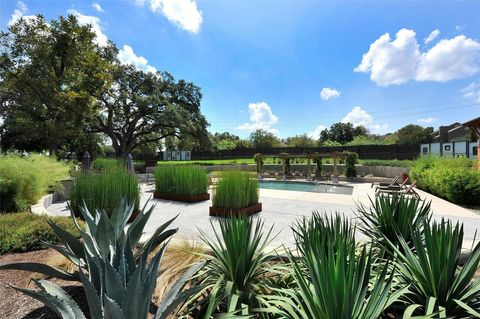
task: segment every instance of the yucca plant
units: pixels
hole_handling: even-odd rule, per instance
[[[374,244],[380,248],[385,258],[393,258],[393,252],[389,245],[392,244],[403,249],[399,242],[401,238],[411,247],[413,232],[417,231],[421,233],[423,230],[423,225],[430,222],[432,214],[431,209],[431,203],[423,201],[413,197],[407,197],[403,195],[396,195],[392,196],[384,195],[376,196],[375,201],[370,199],[371,204],[368,208],[362,204],[357,205],[357,217],[361,221],[359,228],[361,232],[373,240]]]
[[[252,218],[231,216],[233,217],[219,220],[219,231],[211,224],[216,238],[208,238],[202,231],[202,239],[211,250],[211,255],[206,255],[208,262],[206,266],[198,275],[196,285],[203,287],[201,291],[190,298],[186,311],[195,318],[209,318],[214,315],[225,315],[230,316],[241,315],[248,316],[256,312],[261,303],[259,297],[264,287],[272,255],[264,251],[273,239],[271,227],[265,234],[263,229],[264,225],[260,218],[255,222]]]
[[[244,172],[236,170],[231,171],[226,171],[222,172],[220,181],[218,183],[214,191],[212,199],[212,204],[214,207],[235,209],[242,209],[258,203],[259,195],[259,183],[255,176],[248,172]]]
[[[333,245],[334,251],[338,243],[348,242],[354,245],[355,243],[355,228],[350,225],[347,219],[343,218],[339,213],[336,213],[331,217],[325,214],[322,214],[317,211],[313,211],[311,217],[304,217],[295,223],[292,228],[294,236],[300,255],[305,255],[312,247]]]
[[[154,173],[155,183],[155,189],[157,192],[170,194],[185,195],[198,195],[207,194],[208,190],[208,177],[205,170],[203,168],[194,166],[185,165],[183,166],[161,166],[157,167]]]
[[[388,264],[374,265],[375,258],[371,251],[364,247],[357,247],[354,237],[354,229],[344,217],[337,215],[323,218],[316,212],[311,218],[305,219],[294,227],[295,236],[300,256],[289,253],[290,264],[285,269],[291,269],[295,284],[291,289],[273,289],[274,296],[264,296],[269,306],[267,310],[282,318],[325,319],[378,319],[386,309],[404,293],[405,289],[400,289],[392,293],[393,274],[390,270]]]
[[[96,209],[105,210],[109,216],[121,200],[125,198],[130,202],[134,204],[134,210],[139,211],[140,195],[140,191],[138,181],[136,176],[128,172],[123,168],[111,168],[100,173],[88,173],[82,174],[75,179],[70,195],[70,204],[76,216],[81,216],[81,207],[85,204],[88,208],[90,212],[95,212]]]
[[[407,309],[407,317],[414,313],[443,318],[461,318],[480,317],[480,280],[473,281],[475,273],[480,263],[480,243],[476,245],[464,265],[460,267],[460,260],[463,238],[463,226],[457,223],[454,227],[451,222],[443,220],[439,223],[435,222],[431,225],[425,222],[423,226],[423,232],[418,230],[413,233],[413,250],[403,238],[400,239],[401,249],[392,244],[392,248],[398,255],[397,267],[400,280],[410,285],[409,293],[405,295],[406,302],[412,305]]]
[[[143,319],[147,317],[159,269],[159,264],[169,238],[176,233],[176,229],[166,230],[174,219],[160,226],[146,243],[135,249],[143,232],[144,227],[153,210],[153,206],[148,210],[143,209],[139,217],[127,228],[126,223],[133,211],[133,206],[124,201],[118,208],[114,209],[110,218],[104,211],[98,210],[94,217],[85,205],[82,209],[82,214],[85,221],[85,229],[81,229],[72,213],[73,219],[81,235],[81,241],[49,220],[49,224],[62,242],[64,246],[48,245],[79,266],[78,273],[68,273],[40,263],[19,263],[0,266],[0,269],[13,269],[33,271],[67,280],[80,280],[84,287],[92,319],[108,318]],[[63,318],[85,318],[77,304],[59,287],[45,280],[34,281],[41,291],[35,291],[18,287],[14,288],[46,304]],[[189,278],[204,265],[200,264],[192,267],[177,282],[159,307],[155,318],[166,318],[189,294],[178,294]],[[161,244],[161,248],[149,264],[147,261],[148,255]]]

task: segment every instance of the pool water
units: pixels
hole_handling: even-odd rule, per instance
[[[353,187],[349,186],[337,185],[318,183],[294,182],[267,181],[260,181],[260,188],[269,189],[285,190],[294,191],[310,192],[327,193],[336,194],[351,195],[353,191]]]

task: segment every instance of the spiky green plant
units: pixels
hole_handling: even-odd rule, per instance
[[[475,273],[480,264],[480,243],[476,245],[464,265],[460,267],[460,257],[462,249],[463,235],[463,225],[456,224],[454,227],[450,221],[443,220],[439,223],[435,222],[431,225],[425,222],[423,226],[423,232],[415,231],[412,236],[413,250],[404,239],[400,237],[401,250],[393,243],[392,247],[399,257],[396,263],[400,280],[410,285],[409,293],[405,295],[406,302],[411,305],[407,310],[408,314],[416,313],[427,315],[434,315],[443,318],[463,318],[480,317],[480,280],[473,281]]]
[[[295,223],[292,228],[297,246],[298,249],[301,255],[305,255],[312,247],[333,245],[334,249],[339,243],[348,242],[354,245],[355,243],[355,229],[349,224],[348,220],[344,218],[338,213],[336,213],[332,216],[322,214],[317,211],[313,211],[311,217],[304,217]]]
[[[265,283],[266,275],[270,268],[268,262],[272,260],[272,255],[264,251],[273,239],[271,227],[265,234],[263,230],[263,222],[259,219],[255,222],[252,218],[231,216],[233,217],[219,220],[219,231],[211,224],[215,235],[214,239],[207,237],[202,231],[202,239],[211,250],[211,255],[206,256],[209,261],[204,269],[199,273],[197,285],[203,287],[201,291],[190,298],[188,305],[188,311],[195,318],[209,318],[215,314],[232,316],[237,314],[242,315],[250,315],[255,313],[261,302],[259,298]]]
[[[0,269],[13,269],[34,271],[66,280],[80,280],[85,290],[91,318],[96,319],[108,318],[145,319],[149,311],[152,295],[160,268],[159,264],[169,239],[177,230],[165,230],[173,221],[173,219],[160,226],[146,243],[135,249],[143,232],[144,227],[154,208],[144,209],[138,218],[127,228],[126,224],[133,211],[133,205],[124,202],[108,217],[104,211],[98,210],[94,217],[85,206],[81,209],[85,222],[85,230],[80,229],[73,214],[72,215],[82,239],[81,241],[52,222],[48,222],[62,242],[64,246],[49,245],[54,249],[79,266],[79,274],[67,273],[41,263],[22,263],[2,265]],[[45,280],[35,281],[40,291],[36,291],[18,287],[14,288],[44,303],[65,319],[79,319],[86,318],[76,303],[59,287]],[[159,307],[155,319],[167,318],[189,294],[179,294],[189,278],[204,265],[198,264],[189,269],[172,288]],[[147,257],[154,249],[161,245],[161,249],[148,264]]]
[[[214,207],[237,209],[241,209],[258,203],[259,195],[259,183],[255,176],[248,172],[244,172],[236,170],[226,171],[222,172],[220,181],[218,183],[214,191],[212,199],[212,203]]]
[[[393,258],[393,252],[389,244],[393,244],[401,249],[400,237],[411,247],[413,232],[415,231],[422,232],[424,224],[430,222],[432,214],[431,209],[431,203],[420,200],[414,197],[407,197],[403,195],[396,195],[392,196],[384,195],[376,196],[375,201],[370,199],[371,205],[368,207],[362,204],[358,204],[357,209],[357,216],[360,221],[359,229],[364,234],[373,240],[376,246],[387,252],[382,256],[388,258]]]
[[[267,310],[282,318],[323,319],[377,319],[383,314],[384,310],[394,302],[405,292],[404,288],[392,293],[393,274],[389,269],[388,264],[373,266],[374,258],[371,250],[367,250],[364,246],[358,255],[355,241],[352,236],[354,231],[345,219],[338,215],[331,217],[327,217],[325,221],[320,221],[320,215],[316,214],[310,221],[305,221],[298,226],[296,239],[303,242],[296,242],[301,253],[300,258],[289,252],[290,265],[285,269],[291,269],[296,285],[289,289],[273,289],[274,295],[265,297],[269,306]],[[379,272],[372,275],[374,268]],[[298,235],[298,228],[302,235]]]
[[[82,174],[75,179],[70,195],[70,204],[76,216],[81,216],[81,206],[85,203],[89,211],[93,212],[97,209],[104,210],[109,216],[121,200],[125,197],[129,202],[134,203],[135,212],[139,210],[140,196],[140,191],[138,181],[135,175],[127,172],[124,168],[111,168],[100,173],[90,173]]]
[[[184,166],[161,166],[157,167],[154,173],[155,183],[155,190],[162,193],[182,195],[197,195],[206,194],[208,191],[208,177],[205,170],[199,167],[186,165]]]
[[[125,167],[125,163],[124,161],[120,159],[106,158],[96,158],[92,163],[93,169],[97,172],[106,172],[119,169],[126,169]]]

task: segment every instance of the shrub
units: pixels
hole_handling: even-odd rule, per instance
[[[212,203],[214,207],[237,209],[241,209],[258,203],[259,193],[259,184],[257,179],[249,172],[235,171],[223,171],[221,177],[221,178],[214,191],[212,199]]]
[[[125,167],[124,161],[119,159],[99,158],[98,158],[93,161],[92,166],[93,166],[93,170],[97,172],[103,172],[115,170],[120,169]]]
[[[12,214],[0,214],[0,254],[38,250],[48,248],[47,243],[56,243],[59,239],[47,223],[44,216],[37,215],[27,212]],[[57,224],[68,231],[73,233],[75,236],[79,236],[79,234],[70,218],[61,217],[50,218]]]
[[[458,204],[480,205],[480,172],[476,171],[474,167],[474,161],[464,158],[447,158],[441,157],[428,156],[418,159],[410,169],[411,178],[418,181],[418,186],[424,190]]]
[[[70,204],[77,217],[80,213],[80,207],[83,206],[83,200],[90,211],[95,211],[95,208],[104,209],[109,216],[120,200],[125,198],[130,202],[134,203],[135,211],[139,210],[140,193],[138,181],[135,175],[127,172],[124,168],[111,170],[101,173],[88,173],[82,174],[75,179],[70,195]]]
[[[344,173],[347,178],[351,178],[356,177],[357,173],[356,174],[356,169],[355,165],[357,162],[358,157],[357,153],[351,152],[347,152],[345,160],[345,171]]]
[[[197,195],[206,194],[208,191],[208,178],[205,170],[202,168],[194,166],[165,166],[161,167],[157,167],[154,173],[156,192],[181,195]]]
[[[18,155],[10,155],[0,156],[0,212],[9,212],[20,211],[28,209],[30,205],[34,204],[41,196],[54,187],[59,180],[68,177],[69,166],[50,157],[38,154],[23,157]]]

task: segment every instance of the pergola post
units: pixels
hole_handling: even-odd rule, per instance
[[[332,182],[337,183],[338,183],[338,179],[337,162],[337,154],[335,151],[333,154],[333,175]]]
[[[310,162],[311,164],[311,159],[312,158],[308,157],[307,162],[307,178],[306,176],[307,181],[310,181],[311,179],[311,169]]]
[[[286,181],[286,160],[283,156],[282,158],[282,180],[285,181]]]
[[[263,167],[262,163],[263,159],[262,157],[259,158],[258,167],[258,173],[259,179],[262,179],[262,165]]]

